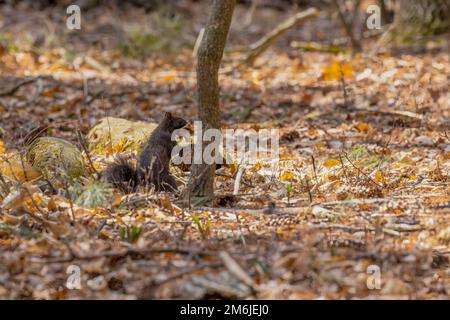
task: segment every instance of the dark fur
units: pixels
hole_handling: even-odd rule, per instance
[[[184,119],[172,116],[172,114],[167,112],[159,125],[152,133],[149,139],[146,143],[138,160],[137,173],[138,182],[145,185],[154,185],[156,191],[174,191],[178,190],[174,179],[169,172],[169,164],[171,157],[171,153],[173,148],[177,143],[171,139],[172,134],[174,130],[184,127],[187,123]]]
[[[137,185],[137,181],[136,172],[132,165],[124,158],[120,157],[111,165],[107,167],[105,171],[101,175],[101,179],[111,184],[125,193],[129,193],[134,191]]]
[[[145,144],[143,149],[138,159],[137,169],[135,171],[129,162],[123,159],[121,159],[106,169],[102,174],[101,178],[127,193],[134,191],[138,185],[153,185],[156,191],[174,191],[178,190],[174,177],[169,172],[169,165],[172,150],[177,142],[171,140],[171,136],[174,130],[184,127],[187,123],[184,119],[172,116],[168,111],[162,121],[152,133],[149,139]]]

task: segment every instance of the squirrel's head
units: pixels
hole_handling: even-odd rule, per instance
[[[187,124],[187,121],[181,118],[173,116],[170,112],[166,112],[164,116],[163,122],[165,123],[167,127],[173,129],[171,130],[179,129],[183,127]]]

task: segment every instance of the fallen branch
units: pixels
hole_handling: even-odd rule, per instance
[[[314,42],[293,41],[290,45],[292,48],[307,51],[309,51],[327,53],[335,54],[342,53],[346,53],[349,51],[348,50],[335,45],[329,44],[329,45],[316,42],[315,42]]]
[[[375,231],[375,228],[371,227],[357,227],[348,225],[338,224],[317,224],[319,225],[315,225],[312,227],[319,229],[339,229],[345,231],[353,232],[368,231]]]
[[[384,226],[385,229],[393,230],[399,232],[412,232],[419,231],[424,229],[424,227],[420,225],[411,225],[402,223],[398,224],[393,224],[389,223]]]
[[[59,263],[70,262],[76,260],[90,260],[100,258],[113,258],[124,257],[129,255],[138,254],[142,255],[167,253],[197,256],[210,256],[214,254],[206,251],[198,250],[194,250],[175,248],[168,248],[154,248],[139,250],[134,249],[130,248],[125,250],[112,251],[102,252],[94,254],[82,255],[75,254],[72,249],[71,255],[67,257],[63,257],[43,259],[31,259],[30,258],[31,262],[40,263]]]
[[[197,266],[182,270],[172,275],[168,276],[161,280],[156,281],[152,281],[151,284],[153,286],[160,286],[167,283],[183,277],[187,275],[190,275],[196,273],[201,270],[208,269],[216,269],[223,266],[223,264],[221,263],[212,263],[214,264],[208,263],[209,264],[204,263],[206,264],[201,264]]]
[[[26,79],[21,81],[12,87],[0,92],[0,96],[7,96],[12,95],[19,89],[23,86],[31,83],[37,80],[40,77],[34,77],[32,78]]]
[[[97,176],[97,180],[98,179],[100,178],[100,174],[96,169],[90,155],[89,151],[87,147],[86,142],[80,130],[78,128],[76,132],[77,133],[77,137],[80,145],[85,153],[90,166],[93,171]]]
[[[258,56],[262,54],[266,50],[282,35],[287,31],[301,22],[303,22],[310,18],[318,16],[318,10],[315,8],[311,8],[303,12],[300,12],[291,17],[274,28],[273,30],[256,42],[250,45],[249,53],[245,59],[245,63],[248,65],[252,65]]]
[[[205,30],[205,28],[202,28],[199,32],[199,33],[195,42],[194,49],[193,47],[192,57],[195,58],[197,57],[199,47],[203,38]]]
[[[238,169],[234,184],[234,186],[233,195],[236,196],[239,194],[240,184],[243,174],[245,171],[245,167],[241,165],[240,165]]]
[[[224,251],[223,251],[219,253],[219,256],[223,262],[228,271],[235,277],[240,280],[250,288],[253,292],[257,292],[258,290],[257,284],[254,281],[231,256],[228,252]]]

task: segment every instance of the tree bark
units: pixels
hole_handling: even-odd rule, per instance
[[[412,45],[418,47],[424,47],[427,41],[433,37],[450,33],[450,0],[417,0],[413,1],[405,0],[399,0],[399,10],[395,13],[394,20],[390,27],[379,40],[375,47],[374,52],[383,47],[394,44]]]
[[[220,129],[221,125],[218,74],[219,69],[230,26],[235,5],[235,0],[213,0],[210,15],[207,22],[203,38],[198,51],[197,70],[198,112],[198,119],[202,121],[203,132],[208,128]],[[203,163],[201,164],[192,164],[190,178],[188,186],[190,196],[197,197],[210,197],[214,195],[214,188],[215,164],[210,165]],[[204,142],[201,149],[204,150],[205,144]],[[200,138],[196,143],[202,143]]]

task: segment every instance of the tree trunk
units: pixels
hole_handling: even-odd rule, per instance
[[[210,15],[208,19],[203,38],[198,52],[197,75],[198,107],[198,114],[199,118],[202,122],[203,132],[208,128],[220,129],[221,125],[218,74],[219,69],[235,5],[235,0],[213,0]],[[191,174],[188,186],[190,195],[196,197],[210,197],[214,195],[214,186],[215,164],[193,164],[191,167]],[[206,143],[203,143],[202,150],[204,149]],[[201,139],[195,143],[202,143]]]
[[[396,13],[394,21],[395,31],[395,35],[401,42],[414,43],[419,39],[423,37],[427,37],[444,34],[450,31],[450,0],[418,0],[412,1],[404,0],[400,0],[400,10]]]

